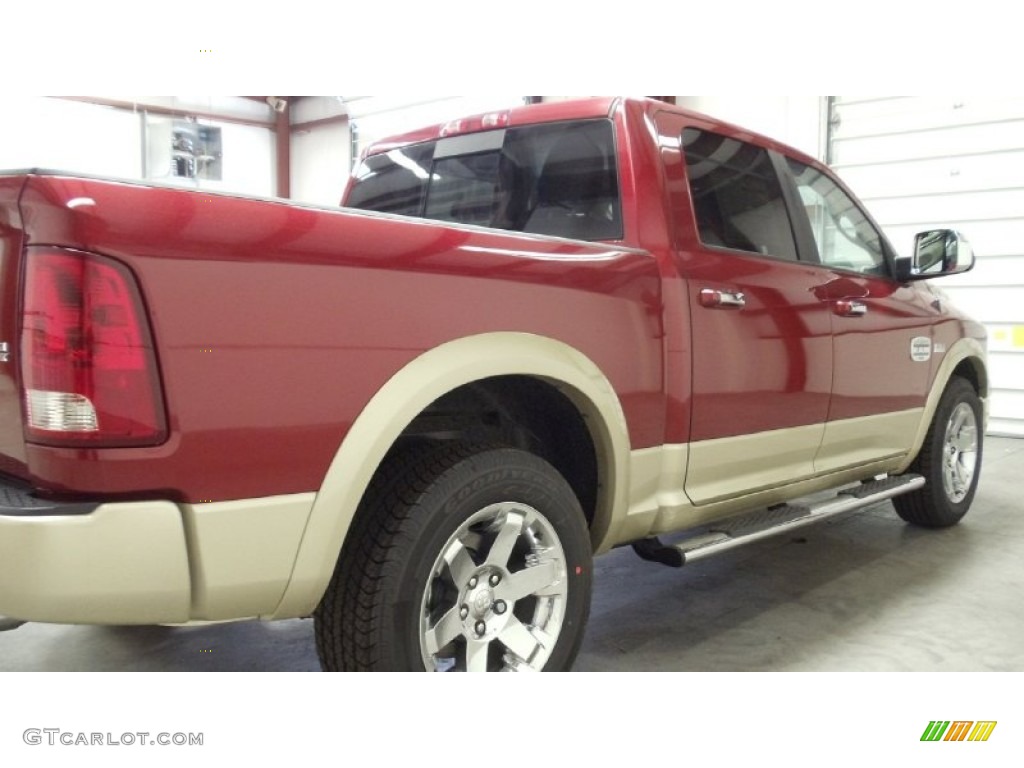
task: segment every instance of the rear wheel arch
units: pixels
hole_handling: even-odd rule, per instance
[[[593,525],[598,516],[598,491],[603,482],[608,462],[600,460],[596,441],[588,425],[589,416],[583,415],[587,408],[573,401],[552,381],[517,374],[493,377],[472,382],[442,396],[417,416],[403,432],[399,442],[431,440],[438,442],[458,441],[474,444],[495,444],[520,449],[535,455],[551,464],[571,486],[579,501],[589,526]]]
[[[392,377],[376,394],[354,422],[331,463],[312,510],[296,558],[290,582],[271,619],[308,615],[316,606],[327,587],[362,497],[388,454],[403,438],[415,438],[417,419],[445,397],[463,396],[488,397],[516,383],[548,392],[551,401],[569,403],[577,411],[593,445],[598,485],[591,511],[587,513],[593,548],[612,537],[616,518],[615,511],[626,507],[630,445],[625,417],[615,391],[598,367],[581,352],[557,340],[523,333],[492,333],[458,339],[427,351]],[[573,473],[540,451],[540,455],[568,475],[567,480],[573,486]]]

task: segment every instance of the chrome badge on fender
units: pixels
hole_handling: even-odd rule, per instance
[[[919,336],[911,339],[910,352],[911,359],[917,362],[924,362],[930,359],[932,351],[932,347],[931,340],[927,337]]]

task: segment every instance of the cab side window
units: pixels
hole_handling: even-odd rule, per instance
[[[683,131],[682,139],[688,179],[700,240],[706,246],[734,249],[790,260],[797,260],[795,243],[780,184],[767,151],[759,147],[702,130],[688,128]]]
[[[351,190],[346,204],[351,207],[412,216],[419,216],[426,192],[433,147],[428,144],[397,149],[365,158],[355,172],[356,183]]]
[[[825,266],[868,274],[888,274],[880,236],[855,202],[829,177],[815,169],[788,158],[789,167],[793,175],[816,242],[821,263]]]

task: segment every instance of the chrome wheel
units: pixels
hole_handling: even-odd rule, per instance
[[[977,488],[982,468],[984,405],[975,386],[964,378],[953,376],[946,386],[917,456],[909,468],[910,472],[922,475],[926,481],[925,487],[893,498],[893,504],[901,518],[910,523],[930,528],[941,528],[957,524],[969,510]]]
[[[441,671],[536,671],[544,668],[562,629],[568,594],[566,556],[552,523],[536,509],[523,503],[503,502],[487,506],[469,517],[446,542],[431,569],[420,608],[420,646],[425,669]]]
[[[454,442],[413,442],[395,451],[377,473],[366,492],[328,588],[314,615],[317,650],[324,670],[562,671],[570,669],[580,647],[590,607],[592,551],[585,515],[571,486],[547,461],[517,448]]]
[[[978,443],[978,429],[974,411],[967,403],[961,402],[953,410],[947,423],[943,448],[943,484],[945,492],[951,502],[958,503],[964,499],[972,487],[976,466]]]

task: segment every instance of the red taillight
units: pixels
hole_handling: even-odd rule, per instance
[[[27,440],[51,445],[104,447],[158,444],[167,437],[161,394],[152,342],[136,283],[128,269],[117,262],[90,254],[56,249],[28,248],[26,257],[20,357]]]

